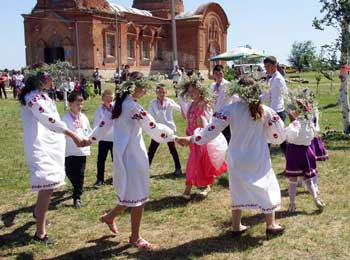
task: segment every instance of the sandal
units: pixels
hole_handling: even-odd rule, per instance
[[[151,250],[155,248],[154,245],[142,238],[139,238],[137,241],[133,242],[130,241],[130,237],[129,239],[129,244],[133,247],[135,247],[142,250]]]
[[[189,194],[182,194],[181,197],[187,200],[191,200],[191,195]]]
[[[244,226],[242,225],[243,228],[240,230],[236,231],[232,231],[232,236],[234,237],[238,237],[242,235],[247,232],[250,228],[250,226]]]
[[[268,240],[273,237],[276,236],[282,235],[284,233],[285,227],[284,225],[280,224],[276,225],[279,227],[268,227],[266,230],[266,236]]]
[[[199,194],[203,197],[207,197],[210,191],[211,191],[211,187],[209,185],[203,189]]]
[[[320,210],[323,210],[326,206],[325,202],[323,202],[320,198],[316,198],[314,202],[315,202],[316,207]]]
[[[119,233],[116,223],[114,221],[110,222],[109,223],[106,219],[106,215],[108,214],[103,214],[105,215],[102,215],[99,219],[100,222],[106,224],[111,231],[112,233],[117,234]]]

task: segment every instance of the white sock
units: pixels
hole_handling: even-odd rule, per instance
[[[318,197],[317,194],[314,184],[312,180],[313,179],[307,179],[306,181],[306,185],[308,190],[314,199],[314,200]]]
[[[316,174],[312,179],[312,181],[314,185],[316,192],[317,194],[318,192],[318,177]]]
[[[288,191],[290,200],[290,203],[295,205],[296,192],[297,186],[297,182],[295,182],[289,181]]]

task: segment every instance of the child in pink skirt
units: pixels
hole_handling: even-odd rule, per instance
[[[227,163],[223,160],[221,164],[217,167],[214,167],[209,154],[207,145],[200,145],[193,143],[190,146],[190,152],[186,169],[186,187],[183,194],[183,198],[190,199],[190,197],[192,186],[196,186],[202,190],[200,194],[205,197],[209,193],[214,182],[215,177],[219,176],[227,170]],[[190,136],[194,134],[195,129],[205,127],[211,120],[212,114],[212,110],[206,99],[206,91],[205,87],[201,85],[199,81],[195,80],[189,80],[183,84],[180,102],[182,109],[187,121],[186,135]],[[187,104],[182,97],[186,96],[190,98],[192,102]]]

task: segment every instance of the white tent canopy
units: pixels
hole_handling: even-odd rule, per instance
[[[244,58],[258,58],[266,56],[260,51],[244,47],[239,47],[237,48],[232,50],[210,58],[211,61],[222,60],[228,61],[237,60]]]

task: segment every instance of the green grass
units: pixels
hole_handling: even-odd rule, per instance
[[[322,79],[318,99],[321,109],[321,126],[323,130],[336,130],[334,134],[327,135],[326,144],[329,150],[330,161],[319,163],[321,196],[329,204],[323,213],[316,211],[310,196],[300,187],[297,198],[298,214],[290,216],[285,211],[288,205],[287,181],[281,174],[284,169],[284,160],[279,150],[273,150],[272,157],[273,165],[280,183],[283,198],[281,211],[276,214],[279,222],[287,226],[285,235],[268,241],[264,236],[265,226],[263,216],[256,211],[244,211],[243,222],[252,226],[248,234],[240,238],[231,238],[230,233],[230,199],[226,175],[219,179],[207,199],[202,200],[197,196],[189,203],[179,196],[184,188],[184,178],[174,179],[171,174],[174,166],[166,145],[160,146],[151,169],[151,200],[146,206],[142,227],[142,235],[150,241],[162,247],[159,251],[150,253],[140,252],[126,247],[130,231],[130,216],[128,212],[123,213],[116,221],[122,234],[113,237],[106,227],[98,222],[98,218],[103,212],[112,208],[117,201],[112,185],[106,185],[97,191],[91,187],[95,181],[97,146],[92,146],[92,156],[88,158],[82,208],[78,210],[72,209],[71,187],[68,181],[66,186],[56,191],[51,204],[49,216],[52,223],[48,233],[59,243],[51,249],[30,242],[35,229],[35,223],[31,214],[36,195],[30,191],[29,180],[29,173],[24,160],[22,142],[22,128],[19,103],[12,100],[0,100],[0,123],[1,127],[0,146],[0,259],[190,259],[350,259],[349,199],[350,167],[347,162],[350,155],[349,148],[349,139],[340,134],[342,127],[340,108],[335,106],[325,109],[321,108],[337,102],[337,91],[329,93],[329,82]],[[91,121],[95,109],[100,103],[99,98],[85,102],[86,113]],[[178,148],[183,168],[185,170],[188,148]],[[178,113],[175,117],[180,135],[184,134],[185,124]],[[308,73],[301,76],[310,80],[312,89],[316,86],[313,74]],[[107,180],[112,176],[112,163],[108,160],[106,171]],[[146,107],[153,96],[149,95],[141,101]],[[58,102],[59,111],[63,113],[62,103]],[[151,139],[145,135],[146,146]],[[298,84],[289,84],[293,89]],[[339,83],[335,83],[335,89],[339,88]]]

